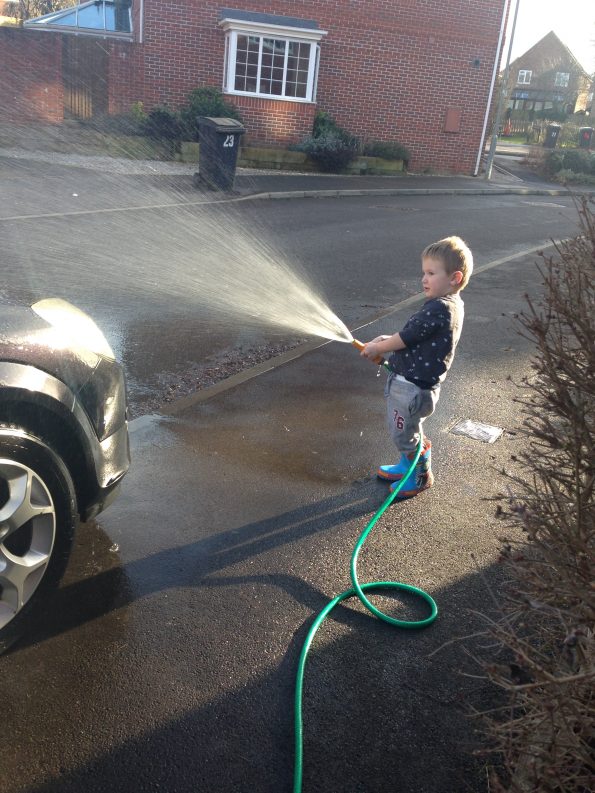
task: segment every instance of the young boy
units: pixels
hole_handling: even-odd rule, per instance
[[[426,300],[421,309],[410,318],[401,331],[391,336],[379,336],[366,344],[360,354],[374,361],[380,357],[387,358],[390,371],[385,390],[388,424],[394,443],[402,455],[395,465],[381,465],[377,472],[379,478],[392,482],[391,491],[397,487],[410,466],[421,438],[423,437],[422,453],[416,466],[399,493],[399,497],[411,497],[432,486],[433,476],[431,469],[431,442],[422,435],[422,421],[434,412],[440,393],[440,387],[451,365],[463,325],[464,305],[459,293],[467,284],[473,269],[473,258],[470,250],[459,237],[451,236],[430,245],[422,253],[422,285]]]

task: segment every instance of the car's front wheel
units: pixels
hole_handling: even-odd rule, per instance
[[[77,520],[76,499],[71,476],[59,456],[39,438],[23,429],[14,426],[0,425],[0,653],[7,649],[28,627],[48,591],[57,585],[65,569],[72,544]]]

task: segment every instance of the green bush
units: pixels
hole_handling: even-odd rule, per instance
[[[184,139],[198,141],[199,135],[198,118],[202,116],[217,117],[226,117],[241,121],[241,117],[236,107],[225,100],[220,90],[212,86],[205,86],[191,90],[186,104],[180,110],[182,129]]]
[[[144,110],[144,105],[142,101],[136,101],[132,103],[128,116],[129,115],[133,119],[140,125],[145,122],[147,118],[147,114]]]
[[[322,110],[318,110],[315,115],[313,124],[312,137],[318,137],[323,136],[330,132],[334,132],[343,131],[328,112]]]
[[[575,148],[577,149],[568,149],[564,151],[563,158],[563,165],[564,169],[570,170],[576,173],[588,173],[591,169],[591,156],[587,150]]]
[[[344,128],[337,124],[333,117],[325,111],[317,111],[314,119],[312,135],[313,138],[325,138],[330,135],[342,140],[349,146],[357,146],[358,142],[356,138]]]
[[[323,171],[332,172],[337,172],[345,169],[350,162],[358,156],[357,139],[352,137],[348,139],[335,131],[328,131],[315,137],[310,135],[294,147],[296,150],[305,152]]]
[[[389,160],[401,160],[407,163],[410,157],[410,153],[406,147],[397,142],[369,141],[364,144],[362,148],[362,155],[367,156],[378,157]]]
[[[181,140],[182,130],[181,120],[179,114],[165,106],[158,105],[151,109],[146,118],[142,123],[142,129],[145,135],[150,138],[162,142],[169,142],[174,143]]]
[[[578,184],[595,184],[595,175],[591,173],[579,172],[575,172],[574,170],[566,169],[562,169],[556,173],[555,180],[560,183],[565,184],[573,183]]]
[[[550,151],[546,157],[545,162],[545,168],[548,174],[553,175],[558,173],[564,166],[564,153],[559,151]]]
[[[308,136],[299,143],[290,147],[293,150],[305,152],[318,165],[321,170],[329,172],[337,172],[342,170],[358,155],[359,145],[359,140],[338,124],[330,114],[325,111],[317,111],[314,118],[312,135]]]

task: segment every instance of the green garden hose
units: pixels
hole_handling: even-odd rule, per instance
[[[293,793],[302,793],[303,761],[303,729],[302,706],[304,672],[307,656],[315,634],[320,626],[332,610],[340,603],[356,595],[365,607],[378,618],[396,627],[408,629],[418,629],[427,627],[436,619],[438,612],[436,603],[428,593],[414,586],[399,582],[383,581],[360,584],[357,577],[357,561],[359,553],[367,537],[377,522],[398,495],[405,482],[412,473],[421,455],[423,442],[420,437],[420,442],[410,467],[395,489],[381,506],[369,522],[356,543],[351,559],[350,568],[350,575],[353,587],[343,592],[330,601],[314,620],[303,645],[297,670],[294,703],[294,730],[295,734],[294,775]],[[388,589],[398,589],[421,597],[430,606],[430,614],[425,619],[414,621],[400,620],[389,616],[378,609],[370,602],[364,593]]]

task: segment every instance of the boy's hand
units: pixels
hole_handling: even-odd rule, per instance
[[[383,358],[378,348],[379,347],[378,342],[384,338],[382,337],[378,337],[372,341],[365,344],[360,354],[362,356],[367,358],[371,360],[375,363],[379,364],[383,362]]]

